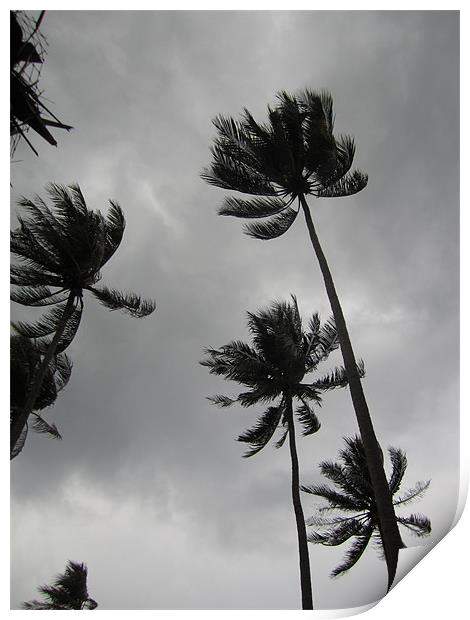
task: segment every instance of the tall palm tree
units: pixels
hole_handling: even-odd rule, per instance
[[[153,301],[142,299],[134,293],[125,293],[96,284],[101,278],[100,270],[112,257],[120,245],[125,227],[125,218],[117,202],[110,201],[110,208],[106,218],[98,211],[89,211],[79,185],[64,186],[51,184],[46,188],[54,206],[50,209],[41,198],[36,196],[34,200],[24,198],[18,203],[29,212],[29,219],[18,218],[20,225],[11,235],[11,251],[22,263],[11,266],[11,283],[16,287],[11,296],[12,300],[26,306],[54,306],[34,324],[19,322],[12,324],[17,334],[36,339],[36,345],[43,353],[43,358],[37,370],[24,406],[11,428],[11,449],[16,444],[39,393],[47,369],[52,359],[70,344],[76,333],[81,319],[83,307],[83,295],[86,290],[108,309],[124,311],[135,317],[145,317],[154,311],[156,305]]]
[[[36,370],[41,361],[41,352],[35,347],[34,342],[24,336],[12,335],[10,339],[10,424],[13,424],[23,408]],[[71,374],[72,366],[71,361],[64,352],[55,356],[51,361],[47,369],[38,395],[33,405],[31,416],[33,416],[32,427],[34,431],[51,436],[61,440],[61,436],[55,424],[48,423],[38,412],[54,404],[58,394],[68,382]],[[28,424],[26,424],[10,454],[11,459],[15,458],[22,450],[25,442],[28,430]]]
[[[63,574],[58,574],[52,585],[39,586],[38,590],[43,596],[45,600],[43,601],[34,600],[23,603],[22,608],[26,610],[94,610],[98,605],[93,599],[89,597],[87,586],[87,574],[88,572],[86,564],[69,561]]]
[[[333,133],[333,102],[329,93],[306,90],[294,96],[283,91],[278,94],[278,103],[275,108],[268,107],[268,124],[258,124],[246,108],[239,121],[229,117],[217,116],[213,122],[218,134],[211,149],[213,161],[201,176],[210,184],[222,188],[252,195],[249,200],[233,196],[226,197],[219,211],[220,215],[261,220],[245,225],[245,232],[252,237],[265,240],[276,238],[288,231],[301,209],[304,214],[309,234],[323,277],[334,318],[359,429],[365,448],[377,505],[388,571],[388,587],[390,588],[395,575],[399,548],[403,546],[399,532],[383,466],[383,455],[375,434],[359,375],[345,320],[330,270],[315,229],[306,196],[325,198],[349,196],[361,191],[367,184],[368,176],[359,170],[351,171],[355,150],[354,140],[348,136],[335,137]]]
[[[338,347],[336,329],[331,319],[321,326],[318,314],[313,315],[308,324],[308,331],[303,331],[297,301],[293,295],[291,303],[275,302],[267,308],[255,313],[248,313],[248,325],[253,341],[252,346],[240,341],[233,341],[219,349],[205,349],[208,357],[200,363],[208,367],[211,373],[233,380],[249,388],[234,398],[218,395],[208,399],[218,406],[227,407],[237,403],[245,407],[266,403],[271,403],[255,425],[240,435],[237,440],[250,445],[245,457],[253,456],[267,445],[278,428],[283,429],[275,447],[282,447],[288,435],[292,473],[292,496],[298,536],[302,601],[302,609],[312,609],[313,605],[307,539],[299,489],[299,468],[295,436],[293,400],[297,402],[295,415],[303,430],[303,435],[309,435],[318,431],[321,426],[311,404],[321,405],[321,394],[327,390],[348,385],[343,367],[337,368],[315,381],[304,381],[305,375],[315,371],[319,363],[326,359],[330,353]],[[362,375],[363,368],[361,363],[357,371]]]
[[[342,575],[356,564],[372,540],[380,551],[384,548],[379,526],[376,503],[371,483],[364,447],[360,437],[356,436],[351,438],[345,438],[346,446],[339,454],[340,462],[323,461],[320,465],[321,473],[335,484],[336,489],[325,484],[319,485],[301,486],[301,490],[326,500],[326,504],[317,510],[317,515],[307,520],[307,525],[317,528],[308,535],[309,542],[332,546],[340,545],[352,539],[353,543],[347,552],[342,563],[331,572],[332,577]],[[392,499],[398,493],[407,467],[407,458],[402,450],[391,447],[388,450],[392,467],[389,482]],[[428,518],[419,514],[412,514],[406,517],[397,516],[397,522],[417,536],[428,536],[431,531],[431,524]],[[393,501],[394,507],[399,508],[422,496],[431,482],[419,482]],[[326,512],[328,517],[323,517]]]

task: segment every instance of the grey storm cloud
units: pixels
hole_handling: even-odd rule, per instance
[[[57,423],[64,441],[58,442],[30,433],[23,453],[12,463],[12,608],[33,597],[36,587],[63,569],[68,558],[89,564],[89,591],[103,609],[290,609],[299,607],[298,563],[287,451],[268,449],[246,461],[235,438],[256,419],[255,410],[218,411],[205,399],[209,394],[234,392],[236,387],[210,376],[198,363],[206,346],[217,347],[235,338],[247,339],[246,312],[295,293],[304,317],[318,310],[324,321],[331,313],[304,225],[300,218],[284,237],[265,243],[243,236],[241,221],[215,216],[225,192],[205,185],[198,175],[209,162],[215,114],[238,115],[245,106],[262,121],[278,90],[329,89],[334,99],[337,131],[356,137],[356,164],[369,174],[369,187],[354,197],[309,202],[340,295],[356,354],[366,361],[364,387],[380,441],[406,450],[409,462],[405,483],[432,479],[427,495],[412,509],[429,516],[433,524],[432,545],[445,534],[454,516],[459,484],[458,378],[459,228],[459,20],[457,12],[232,12],[103,12],[47,11],[41,28],[50,43],[40,82],[55,112],[75,129],[68,134],[57,130],[58,149],[39,143],[39,158],[22,145],[11,168],[13,214],[20,195],[43,194],[47,182],[80,183],[90,208],[105,210],[110,197],[121,204],[128,222],[123,243],[103,272],[103,282],[156,299],[157,312],[141,321],[108,311],[87,298],[82,324],[69,352],[74,364],[71,381],[46,417]],[[327,576],[345,550],[310,547],[314,596],[318,607],[354,607],[383,596],[386,567],[371,550],[349,574],[333,581]],[[342,390],[326,395],[319,416],[323,426],[317,435],[299,439],[301,482],[320,482],[318,462],[336,457],[344,436],[358,432],[348,393]],[[31,317],[34,312],[13,306],[12,316]],[[304,515],[313,514],[312,497],[304,498]],[[325,362],[325,370],[340,360]]]

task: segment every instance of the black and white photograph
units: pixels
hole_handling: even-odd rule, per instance
[[[459,350],[460,12],[454,10],[86,10],[10,10],[10,609],[16,610],[335,610],[357,614],[384,598],[454,526],[460,502]]]

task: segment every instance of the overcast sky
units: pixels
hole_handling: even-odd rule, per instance
[[[12,204],[22,195],[41,194],[47,182],[79,182],[90,208],[105,210],[110,197],[121,204],[128,224],[121,247],[103,271],[103,283],[157,299],[157,312],[142,321],[109,311],[88,298],[79,332],[69,351],[74,364],[71,381],[47,415],[64,435],[61,443],[30,432],[24,451],[12,462],[12,608],[35,596],[35,588],[62,570],[69,558],[89,565],[89,591],[103,609],[292,609],[300,607],[297,540],[290,494],[290,464],[287,446],[278,451],[269,446],[250,460],[241,459],[244,446],[233,440],[261,413],[255,409],[216,410],[204,397],[216,393],[234,393],[237,386],[211,376],[198,363],[206,346],[219,347],[234,338],[248,340],[246,313],[295,292],[304,318],[318,310],[325,321],[331,312],[302,218],[282,238],[264,243],[243,235],[241,221],[215,215],[225,192],[206,185],[198,175],[210,160],[209,147],[215,133],[210,121],[216,114],[237,115],[245,106],[261,121],[278,90],[327,89],[333,94],[337,133],[353,134],[357,143],[356,165],[369,173],[369,186],[354,198],[310,200],[312,214],[332,270],[357,356],[364,358],[367,374],[363,384],[381,445],[403,448],[409,460],[404,489],[421,480],[433,480],[425,497],[402,513],[424,512],[433,524],[432,545],[445,534],[454,515],[459,483],[458,379],[459,33],[458,12],[49,12],[41,28],[50,43],[40,82],[55,114],[75,128],[70,134],[56,130],[57,150],[30,134],[41,157],[19,146],[11,168]],[[346,550],[309,546],[316,607],[354,607],[382,597],[386,580],[385,565],[371,549],[347,575],[332,581],[328,575]],[[298,441],[302,483],[322,482],[317,463],[336,457],[344,436],[358,432],[348,391],[325,394],[320,433]],[[304,497],[305,517],[314,513],[314,497]],[[14,306],[13,317],[32,315]],[[323,370],[340,361],[335,355]]]

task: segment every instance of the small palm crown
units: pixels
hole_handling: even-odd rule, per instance
[[[288,422],[286,412],[289,396],[298,400],[296,415],[303,428],[303,436],[319,431],[320,424],[311,404],[321,405],[321,392],[348,385],[344,368],[339,367],[313,382],[303,382],[305,375],[315,371],[319,363],[325,360],[338,346],[336,330],[332,318],[321,326],[318,314],[313,314],[308,323],[308,331],[303,331],[296,298],[292,295],[292,302],[274,302],[267,308],[255,313],[248,313],[248,327],[252,335],[252,346],[240,341],[233,341],[219,349],[206,348],[207,358],[200,363],[208,367],[211,373],[233,380],[249,388],[234,398],[218,394],[208,399],[220,407],[228,407],[237,402],[245,408],[260,403],[276,403],[268,407],[255,426],[239,436],[238,441],[247,443],[251,446],[244,456],[251,456],[257,453],[270,441],[278,427],[282,427],[281,437],[275,444],[278,448],[282,446],[288,434]],[[364,376],[363,365],[361,361],[358,367],[360,374]]]
[[[87,578],[88,570],[86,564],[69,561],[63,574],[59,574],[54,581],[53,585],[39,586],[38,591],[44,596],[44,601],[35,600],[23,603],[23,609],[32,610],[90,610],[95,609],[98,605],[93,599],[89,597],[87,586]]]
[[[36,344],[44,351],[50,343],[47,337],[55,331],[70,293],[75,295],[75,308],[67,324],[56,351],[60,354],[70,343],[79,327],[83,306],[83,291],[88,291],[101,303],[110,310],[118,309],[137,317],[148,316],[155,308],[155,302],[141,298],[132,292],[127,294],[105,287],[94,286],[101,278],[100,270],[112,257],[121,243],[125,226],[125,220],[121,209],[117,203],[110,201],[110,209],[106,217],[99,212],[89,211],[79,185],[62,186],[51,183],[47,190],[52,202],[52,209],[37,195],[34,200],[23,198],[19,204],[29,212],[29,219],[18,218],[20,225],[11,235],[11,251],[22,263],[11,266],[11,283],[16,286],[11,295],[12,300],[26,306],[56,306],[34,324],[14,323],[13,328],[23,336],[37,339]]]
[[[382,551],[382,546],[375,499],[371,484],[364,448],[360,437],[356,436],[351,438],[345,438],[346,446],[339,454],[340,462],[325,461],[320,464],[320,470],[325,477],[332,481],[339,491],[332,488],[325,484],[319,485],[301,486],[302,490],[326,500],[326,505],[317,509],[317,515],[307,520],[305,524],[317,528],[308,535],[309,542],[332,546],[340,545],[353,538],[353,542],[342,563],[332,571],[331,576],[335,577],[343,574],[356,564],[368,546],[369,542],[373,541],[378,549]],[[394,506],[399,508],[422,496],[431,482],[418,482],[415,487],[406,491],[400,497],[394,498],[400,488],[407,466],[407,460],[404,452],[391,446],[388,450],[392,466],[389,484]],[[431,524],[428,518],[419,514],[412,514],[407,517],[396,516],[397,522],[417,536],[428,536],[431,531]],[[326,512],[329,516],[323,517]]]
[[[34,374],[41,360],[41,353],[31,340],[22,336],[11,336],[10,341],[10,416],[12,421],[18,416],[24,406],[29,388],[32,382]],[[51,360],[46,373],[38,396],[34,404],[32,413],[34,417],[32,427],[34,431],[51,436],[57,439],[62,438],[55,424],[48,423],[38,412],[54,404],[58,394],[68,382],[71,376],[72,364],[65,352],[57,355]],[[29,427],[26,424],[10,455],[11,459],[16,457],[21,451],[24,445]]]
[[[310,90],[306,90],[297,95],[291,95],[283,91],[277,94],[278,103],[274,108],[268,107],[268,124],[258,124],[246,108],[239,122],[230,117],[217,116],[213,122],[218,134],[211,149],[213,160],[200,176],[211,185],[256,196],[252,199],[246,200],[231,196],[226,198],[219,211],[219,215],[228,215],[243,218],[266,218],[266,221],[245,225],[245,232],[250,236],[261,239],[270,239],[280,236],[290,228],[299,212],[294,203],[298,197],[309,194],[318,197],[339,197],[352,195],[362,190],[367,184],[368,176],[359,170],[351,171],[355,150],[354,140],[348,136],[335,137],[333,133],[334,120],[332,96],[326,91],[318,93]]]

